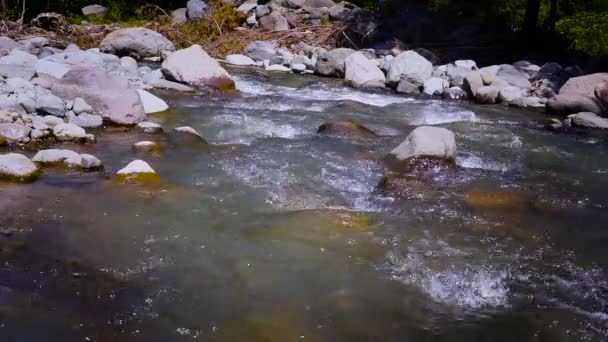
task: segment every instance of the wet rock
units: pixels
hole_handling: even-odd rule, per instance
[[[25,182],[34,181],[40,174],[38,167],[30,160],[26,156],[15,153],[10,153],[8,154],[0,155],[0,180],[10,181]]]
[[[209,9],[207,5],[204,1],[200,0],[189,0],[187,3],[187,14],[188,18],[193,19],[201,18],[207,16]]]
[[[14,123],[0,123],[0,135],[3,139],[9,143],[25,143],[29,142],[29,138],[31,130],[32,129],[22,124]]]
[[[568,72],[563,69],[562,66],[557,63],[550,62],[543,65],[532,79],[533,83],[533,88],[534,94],[543,97],[550,98],[556,95],[559,91],[559,90],[563,85],[571,76]]]
[[[107,12],[107,8],[100,5],[94,4],[83,7],[81,11],[82,11],[83,15],[88,17],[91,16],[103,16]]]
[[[116,124],[127,125],[133,125],[144,120],[146,115],[144,111],[143,105],[137,92],[126,78],[111,74],[102,69],[75,69],[68,72],[58,81],[53,84],[51,91],[55,94],[67,98],[81,97],[89,104],[93,107],[95,113],[101,115],[104,119]]]
[[[443,165],[450,166],[454,164],[456,153],[456,143],[454,133],[447,129],[438,127],[422,126],[413,130],[403,142],[385,157],[385,161],[390,168],[399,171],[408,171],[418,167],[426,168],[430,166],[434,167],[438,165]]]
[[[166,38],[161,34],[155,31],[140,27],[128,28],[114,31],[107,35],[101,43],[99,48],[101,52],[108,53],[120,56],[130,56],[138,58],[143,58],[161,56],[163,51],[175,51],[175,47],[173,43]]]
[[[162,65],[162,72],[167,79],[197,87],[212,87],[221,90],[235,90],[235,82],[225,69],[223,69],[217,61],[209,56],[200,45],[193,45],[191,47],[177,51],[168,56]]]
[[[334,49],[328,52],[321,53],[318,58],[315,67],[315,71],[319,74],[325,76],[343,76],[345,71],[345,60],[351,55],[357,51],[347,48],[337,48],[339,49]]]
[[[604,129],[608,129],[608,119],[599,116],[593,113],[589,112],[580,112],[582,113],[573,114],[568,116],[573,126]]]
[[[305,64],[300,63],[296,63],[291,65],[291,70],[296,73],[302,73],[307,70],[307,68]]]
[[[510,208],[528,205],[532,205],[534,201],[534,198],[526,195],[507,191],[486,191],[477,189],[473,189],[466,192],[464,196],[464,203],[470,207],[477,208]]]
[[[88,104],[85,100],[79,97],[78,97],[73,100],[72,110],[75,114],[88,113],[93,113],[93,107]]]
[[[150,166],[149,164],[142,160],[134,160],[122,169],[118,170],[116,174],[116,178],[121,181],[131,181],[147,183],[155,183],[160,181],[160,177],[156,173]]]
[[[269,65],[265,66],[265,70],[268,71],[284,72],[288,72],[292,70],[291,69],[282,65],[278,65],[278,64],[276,65]]]
[[[193,128],[189,126],[180,126],[182,127],[178,127],[174,128],[174,131],[182,134],[186,134],[191,136],[199,138],[204,141],[204,139],[200,133]]]
[[[244,55],[237,54],[233,54],[232,55],[228,55],[225,59],[228,64],[236,65],[241,66],[255,66],[256,62],[252,59]]]
[[[244,50],[244,55],[245,55],[251,58],[255,61],[260,61],[269,60],[273,58],[273,57],[277,55],[276,51],[276,47],[275,43],[267,41],[253,41],[246,46]]]
[[[84,142],[94,140],[93,136],[86,133],[86,131],[82,128],[70,123],[62,123],[64,124],[59,124],[53,127],[53,134],[58,140],[63,141],[67,141]]]
[[[137,124],[137,127],[140,129],[145,133],[152,134],[162,133],[164,128],[160,125],[156,123],[148,121],[147,121]]]
[[[157,152],[161,150],[161,148],[159,144],[151,141],[141,141],[134,144],[134,149],[139,150],[137,151],[153,152]]]
[[[464,99],[467,97],[467,93],[465,91],[458,87],[452,87],[450,88],[445,90],[442,96],[446,99],[457,100]]]
[[[354,87],[384,87],[386,79],[384,73],[380,70],[375,61],[367,58],[360,52],[355,52],[345,59],[345,80]]]
[[[549,118],[547,119],[546,119],[544,124],[544,128],[548,130],[560,130],[560,129],[564,128],[564,123],[561,121],[555,118]]]
[[[460,66],[456,66],[452,64],[448,64],[446,67],[446,74],[449,79],[452,86],[456,86],[460,87],[463,85],[465,77],[473,70]]]
[[[442,95],[445,89],[449,88],[449,83],[448,81],[441,78],[435,77],[431,77],[431,78],[424,82],[423,88],[425,94],[433,96],[434,95]]]
[[[592,112],[599,115],[606,113],[606,108],[604,108],[595,94],[595,88],[608,81],[608,73],[597,73],[595,74],[571,78],[567,81],[559,91],[558,95],[550,99],[547,103],[547,109],[550,113],[564,115],[583,112]]]
[[[98,158],[89,154],[79,154],[71,150],[59,149],[40,150],[32,159],[32,161],[41,166],[62,166],[89,171],[98,170],[102,168],[103,164]]]
[[[369,138],[377,137],[376,133],[364,126],[356,122],[352,121],[336,121],[334,122],[330,122],[324,123],[319,126],[317,133],[320,134],[326,135],[347,136],[351,136]]]
[[[401,79],[404,79],[416,85],[422,85],[431,77],[433,70],[432,63],[414,51],[407,51],[400,54],[393,59],[387,75],[387,81],[388,83],[396,86]]]
[[[169,107],[166,102],[152,94],[146,91],[141,89],[136,89],[139,95],[144,108],[145,114],[157,113],[165,111],[169,109]]]

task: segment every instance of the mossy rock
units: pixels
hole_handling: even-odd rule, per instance
[[[353,121],[348,120],[346,121],[339,121],[323,123],[323,124],[319,126],[317,133],[325,135],[346,136],[360,137],[367,138],[373,138],[378,136],[375,132],[369,129],[361,124]]]
[[[161,180],[158,174],[150,172],[141,172],[143,173],[120,174],[114,175],[114,179],[120,182],[127,183],[146,184],[157,185],[161,183]]]

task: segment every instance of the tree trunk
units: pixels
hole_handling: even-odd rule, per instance
[[[557,20],[558,1],[556,0],[551,0],[550,7],[549,23],[550,29],[551,31],[555,31],[555,27]]]
[[[525,31],[529,33],[535,33],[537,28],[540,6],[540,0],[528,0],[527,5],[525,18],[524,27]]]
[[[8,0],[2,0],[1,3],[2,8],[1,11],[2,18],[6,18],[7,13],[7,9],[8,3],[7,5]]]

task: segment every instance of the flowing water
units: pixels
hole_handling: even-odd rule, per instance
[[[541,112],[490,107],[356,91],[332,81],[311,77],[277,76],[267,79],[259,75],[239,74],[237,94],[184,95],[157,93],[171,104],[171,111],[150,117],[169,129],[183,125],[193,126],[210,142],[208,146],[169,135],[148,135],[114,127],[95,132],[99,141],[93,145],[59,145],[95,155],[105,162],[105,172],[85,174],[61,169],[47,169],[44,176],[32,184],[0,184],[0,341],[562,341],[602,341],[608,337],[608,253],[605,248],[608,241],[608,136],[599,132],[554,133],[543,129]],[[436,125],[454,130],[458,144],[457,169],[432,173],[396,193],[376,189],[384,173],[380,160],[417,125]],[[160,186],[122,184],[111,179],[116,170],[136,158],[147,160],[162,178]],[[317,127],[326,120],[356,120],[381,135],[375,138],[317,136]],[[136,152],[130,146],[141,139],[160,142],[161,152]],[[20,150],[30,156],[36,151]]]

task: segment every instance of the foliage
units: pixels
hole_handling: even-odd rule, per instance
[[[599,56],[608,55],[608,12],[583,12],[561,20],[556,24],[556,30],[572,42],[571,48],[582,51],[594,56]]]

